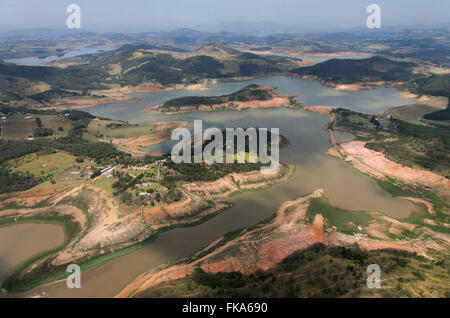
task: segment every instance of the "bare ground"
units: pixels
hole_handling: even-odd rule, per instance
[[[162,105],[157,105],[146,107],[145,110],[156,112],[162,112],[165,114],[174,114],[197,111],[209,111],[234,110],[240,110],[252,108],[266,108],[289,107],[295,107],[291,103],[290,98],[298,96],[294,94],[288,95],[282,95],[271,92],[276,87],[264,86],[260,86],[260,89],[268,90],[272,97],[270,100],[239,101],[229,102],[220,104],[208,105],[197,105],[197,107],[187,106],[180,106],[177,110],[167,111],[162,110]]]
[[[266,270],[274,266],[295,251],[306,248],[315,243],[320,242],[329,246],[350,246],[357,243],[364,249],[372,250],[385,248],[398,249],[419,253],[426,256],[428,249],[437,249],[448,253],[449,247],[449,235],[433,232],[428,229],[423,229],[429,237],[425,240],[417,238],[409,241],[393,241],[388,239],[387,235],[380,239],[372,239],[362,234],[348,235],[330,230],[325,231],[323,227],[324,219],[320,213],[316,215],[311,226],[305,222],[305,216],[312,199],[317,198],[323,195],[323,190],[319,189],[309,195],[296,200],[283,203],[277,211],[277,215],[273,221],[248,232],[243,232],[236,238],[229,241],[203,256],[202,251],[198,252],[199,258],[195,260],[161,269],[154,269],[140,276],[120,292],[116,297],[128,297],[137,295],[164,282],[186,277],[193,272],[196,266],[209,273],[238,271],[244,274],[254,273],[258,270]],[[395,227],[410,229],[416,225],[406,224],[378,213],[374,213],[379,222],[393,223]],[[208,246],[205,250],[209,250],[217,244],[220,240]]]
[[[386,158],[384,154],[365,148],[365,141],[351,141],[340,144],[340,151],[344,156],[346,161],[351,162],[355,168],[362,172],[373,176],[379,178],[389,177],[395,179],[400,180],[405,183],[418,185],[437,189],[441,194],[448,195],[450,191],[450,180],[431,172],[412,168],[398,164]]]

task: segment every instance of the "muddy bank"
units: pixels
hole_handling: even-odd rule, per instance
[[[364,141],[351,141],[340,144],[339,149],[346,161],[351,162],[355,168],[364,173],[380,178],[388,177],[399,180],[405,183],[428,187],[431,188],[436,188],[440,192],[448,195],[450,191],[450,180],[431,172],[423,170],[407,167],[389,160],[382,153],[366,148]]]
[[[231,206],[230,203],[208,200],[192,193],[184,192],[184,199],[180,201],[171,204],[146,208],[142,209],[142,214],[144,221],[152,230],[156,231],[161,229],[173,227],[178,225],[193,224],[223,211]]]
[[[330,142],[333,146],[329,149],[328,153],[351,163],[355,168],[364,173],[374,177],[383,179],[387,177],[399,180],[405,183],[436,189],[441,193],[447,197],[450,193],[450,180],[434,173],[429,171],[407,167],[387,159],[383,153],[372,150],[365,147],[366,142],[354,140],[341,143],[337,143],[333,131],[329,128],[330,138]],[[319,113],[320,114],[329,116],[333,122],[333,116],[331,112],[334,108],[326,106],[303,106],[302,109]]]
[[[91,95],[84,98],[79,97],[69,98],[64,98],[57,102],[45,104],[40,104],[30,105],[31,108],[37,108],[42,110],[53,109],[64,109],[68,108],[79,109],[89,108],[101,105],[123,103],[134,103],[142,100],[143,96],[127,96],[134,93],[147,93],[164,92],[174,90],[207,90],[209,89],[208,85],[216,84],[220,81],[240,81],[254,79],[254,77],[235,77],[237,78],[221,79],[204,79],[192,84],[184,84],[164,85],[157,83],[144,83],[137,86],[130,86],[116,87],[104,90],[94,90],[90,92]]]
[[[306,214],[313,199],[321,197],[325,193],[320,189],[307,196],[283,203],[278,209],[275,217],[270,223],[258,225],[255,229],[243,230],[235,238],[228,241],[223,238],[215,242],[192,257],[193,260],[187,259],[167,268],[152,270],[140,276],[120,292],[117,297],[139,296],[148,290],[162,283],[183,278],[190,274],[198,267],[208,273],[229,272],[237,271],[247,275],[254,273],[259,270],[266,270],[273,267],[294,252],[308,247],[319,242],[329,246],[352,246],[357,242],[362,249],[372,250],[389,248],[417,252],[424,254],[431,245],[443,250],[448,242],[448,237],[437,234],[426,244],[419,240],[413,242],[384,240],[370,238],[363,234],[348,235],[329,229],[324,230],[324,217],[320,214],[316,214],[311,225],[306,220]],[[377,223],[385,219],[398,227],[404,226],[399,221],[374,213]],[[409,229],[412,225],[404,225]],[[439,243],[443,238],[445,243]]]
[[[318,113],[322,115],[324,115],[331,116],[331,112],[338,107],[334,106],[326,106],[314,105],[312,106],[301,106],[301,110],[302,109],[306,111],[310,111]]]
[[[293,77],[297,77],[316,81],[320,82],[324,86],[333,88],[338,91],[351,91],[370,90],[379,88],[400,87],[405,84],[402,82],[387,81],[367,82],[362,82],[343,84],[327,81],[325,81],[318,77],[313,75],[300,75],[292,74]]]
[[[126,213],[120,209],[118,204],[102,189],[88,185],[83,185],[70,189],[61,189],[54,191],[53,196],[40,203],[48,205],[41,208],[29,208],[9,209],[0,211],[0,218],[19,218],[39,216],[55,216],[70,217],[72,221],[78,223],[80,230],[65,247],[49,257],[38,262],[50,261],[53,266],[89,259],[95,256],[105,254],[133,244],[146,238],[150,233],[142,224],[139,213]],[[73,200],[84,199],[88,205],[86,212],[69,203]]]
[[[283,182],[289,179],[293,174],[295,169],[291,166],[280,165],[280,168],[277,173],[269,174],[263,174],[260,170],[243,173],[233,173],[212,182],[197,182],[184,185],[186,190],[201,196],[207,199],[213,199],[224,198],[238,192],[248,190],[264,188],[274,184]]]
[[[157,230],[161,228],[173,226],[186,223],[192,223],[197,222],[204,218],[218,213],[229,207],[230,203],[222,202],[221,200],[240,192],[261,189],[287,180],[294,174],[294,168],[289,166],[282,165],[277,173],[271,174],[262,174],[259,170],[243,173],[233,173],[214,181],[208,182],[197,182],[184,185],[185,190],[183,194],[184,198],[182,201],[163,206],[157,206],[143,209],[143,217],[146,223],[153,229]]]
[[[48,104],[41,104],[31,105],[32,108],[47,109],[64,109],[68,108],[77,109],[83,109],[107,104],[128,103],[138,102],[144,98],[141,96],[136,96],[132,97],[126,96],[135,93],[145,93],[162,92],[176,89],[199,90],[204,90],[208,89],[206,85],[210,82],[215,84],[215,81],[206,81],[208,80],[195,84],[180,84],[165,87],[161,85],[148,85],[144,84],[137,86],[128,86],[113,88],[105,90],[92,91],[92,96],[85,98],[63,98],[61,101]]]
[[[298,108],[298,106],[293,99],[298,95],[292,94],[281,95],[273,92],[276,87],[266,86],[259,86],[258,89],[266,91],[270,94],[271,98],[272,99],[266,100],[235,101],[209,105],[200,104],[198,105],[190,105],[175,107],[165,108],[164,105],[155,105],[144,108],[146,110],[166,114],[176,114],[197,111],[213,111],[236,110],[238,111],[253,108],[274,108],[281,107]]]
[[[80,230],[59,250],[36,261],[18,274],[19,280],[27,281],[28,277],[33,276],[33,271],[37,270],[46,273],[50,270],[50,279],[70,263],[85,264],[89,267],[90,261],[100,256],[111,254],[114,258],[114,253],[143,242],[162,230],[166,230],[174,227],[195,224],[221,212],[230,207],[231,203],[219,201],[220,197],[204,197],[195,192],[183,191],[183,200],[168,204],[164,204],[152,207],[125,207],[103,189],[95,186],[90,182],[74,187],[61,188],[50,191],[32,191],[22,194],[21,197],[10,198],[7,204],[23,205],[19,208],[13,208],[0,211],[0,218],[7,219],[40,216],[48,217],[53,216],[69,217],[80,226]],[[258,173],[233,174],[233,178],[240,181],[244,188],[247,184],[249,189],[255,189],[286,180],[288,169],[278,175],[261,177]],[[70,204],[81,200],[86,203],[84,211]],[[41,204],[46,206],[41,208],[27,207],[31,204]]]

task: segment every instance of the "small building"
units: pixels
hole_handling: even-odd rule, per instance
[[[136,187],[142,187],[140,188],[147,187],[151,187],[152,185],[152,183],[143,183],[141,184],[137,184]]]
[[[110,175],[114,169],[114,168],[110,166],[110,167],[105,168],[100,171],[101,174],[105,174]]]

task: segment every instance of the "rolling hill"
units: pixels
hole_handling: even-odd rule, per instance
[[[167,86],[178,84],[191,84],[206,78],[232,79],[238,77],[258,76],[283,73],[296,66],[289,58],[275,56],[271,57],[264,57],[216,45],[208,45],[193,51],[188,51],[166,46],[157,46],[146,44],[124,45],[116,50],[74,57],[53,62],[50,66],[24,66],[4,63],[0,63],[0,77],[6,78],[8,83],[0,86],[0,95],[1,101],[6,102],[22,100],[29,102],[48,102],[61,97],[88,96],[90,90],[99,90],[122,86],[135,86],[145,83]]]
[[[137,85],[144,82],[156,82],[163,85],[186,83],[192,83],[203,78],[223,78],[241,76],[254,76],[287,71],[295,66],[290,59],[277,57],[263,57],[253,54],[240,52],[240,51],[213,44],[202,47],[194,51],[187,51],[169,47],[158,47],[145,44],[143,45],[126,45],[117,50],[94,55],[87,55],[74,58],[61,60],[58,64],[70,63],[95,66],[110,74],[111,79],[127,85]]]
[[[416,63],[395,61],[381,56],[375,56],[365,59],[332,59],[312,66],[293,69],[290,73],[302,76],[312,76],[326,82],[332,82],[338,84],[350,84],[362,82],[395,81],[409,81],[413,76],[412,70],[416,65]]]

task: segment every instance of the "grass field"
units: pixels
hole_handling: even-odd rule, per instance
[[[38,127],[36,123],[36,118],[39,117],[42,123],[42,127],[53,129],[53,135],[47,138],[53,138],[64,137],[73,126],[66,116],[62,115],[36,115],[16,113],[2,123],[2,138],[5,140],[22,140],[33,136],[33,130]],[[61,126],[62,130],[59,130]]]
[[[136,125],[128,124],[124,122],[108,120],[94,120],[89,123],[88,129],[88,133],[84,134],[84,138],[93,141],[104,138],[133,138],[152,133],[152,132],[156,125]]]
[[[113,178],[108,178],[104,176],[101,177],[98,178],[97,177],[93,183],[94,186],[97,186],[105,190],[108,194],[112,196],[115,191],[112,186],[115,181]]]
[[[17,171],[29,172],[35,175],[43,181],[64,179],[65,180],[76,180],[81,179],[80,176],[83,172],[89,169],[83,169],[83,166],[93,166],[96,164],[92,161],[86,160],[82,163],[75,162],[76,157],[66,153],[60,152],[52,153],[50,154],[41,152],[37,153],[29,154],[18,159],[11,160],[8,164],[10,167]],[[77,174],[73,174],[72,172],[78,172]]]
[[[435,107],[423,104],[411,104],[409,105],[401,106],[393,110],[392,114],[393,118],[402,120],[413,124],[420,125],[428,125],[418,119],[429,113],[440,110],[441,109]]]

